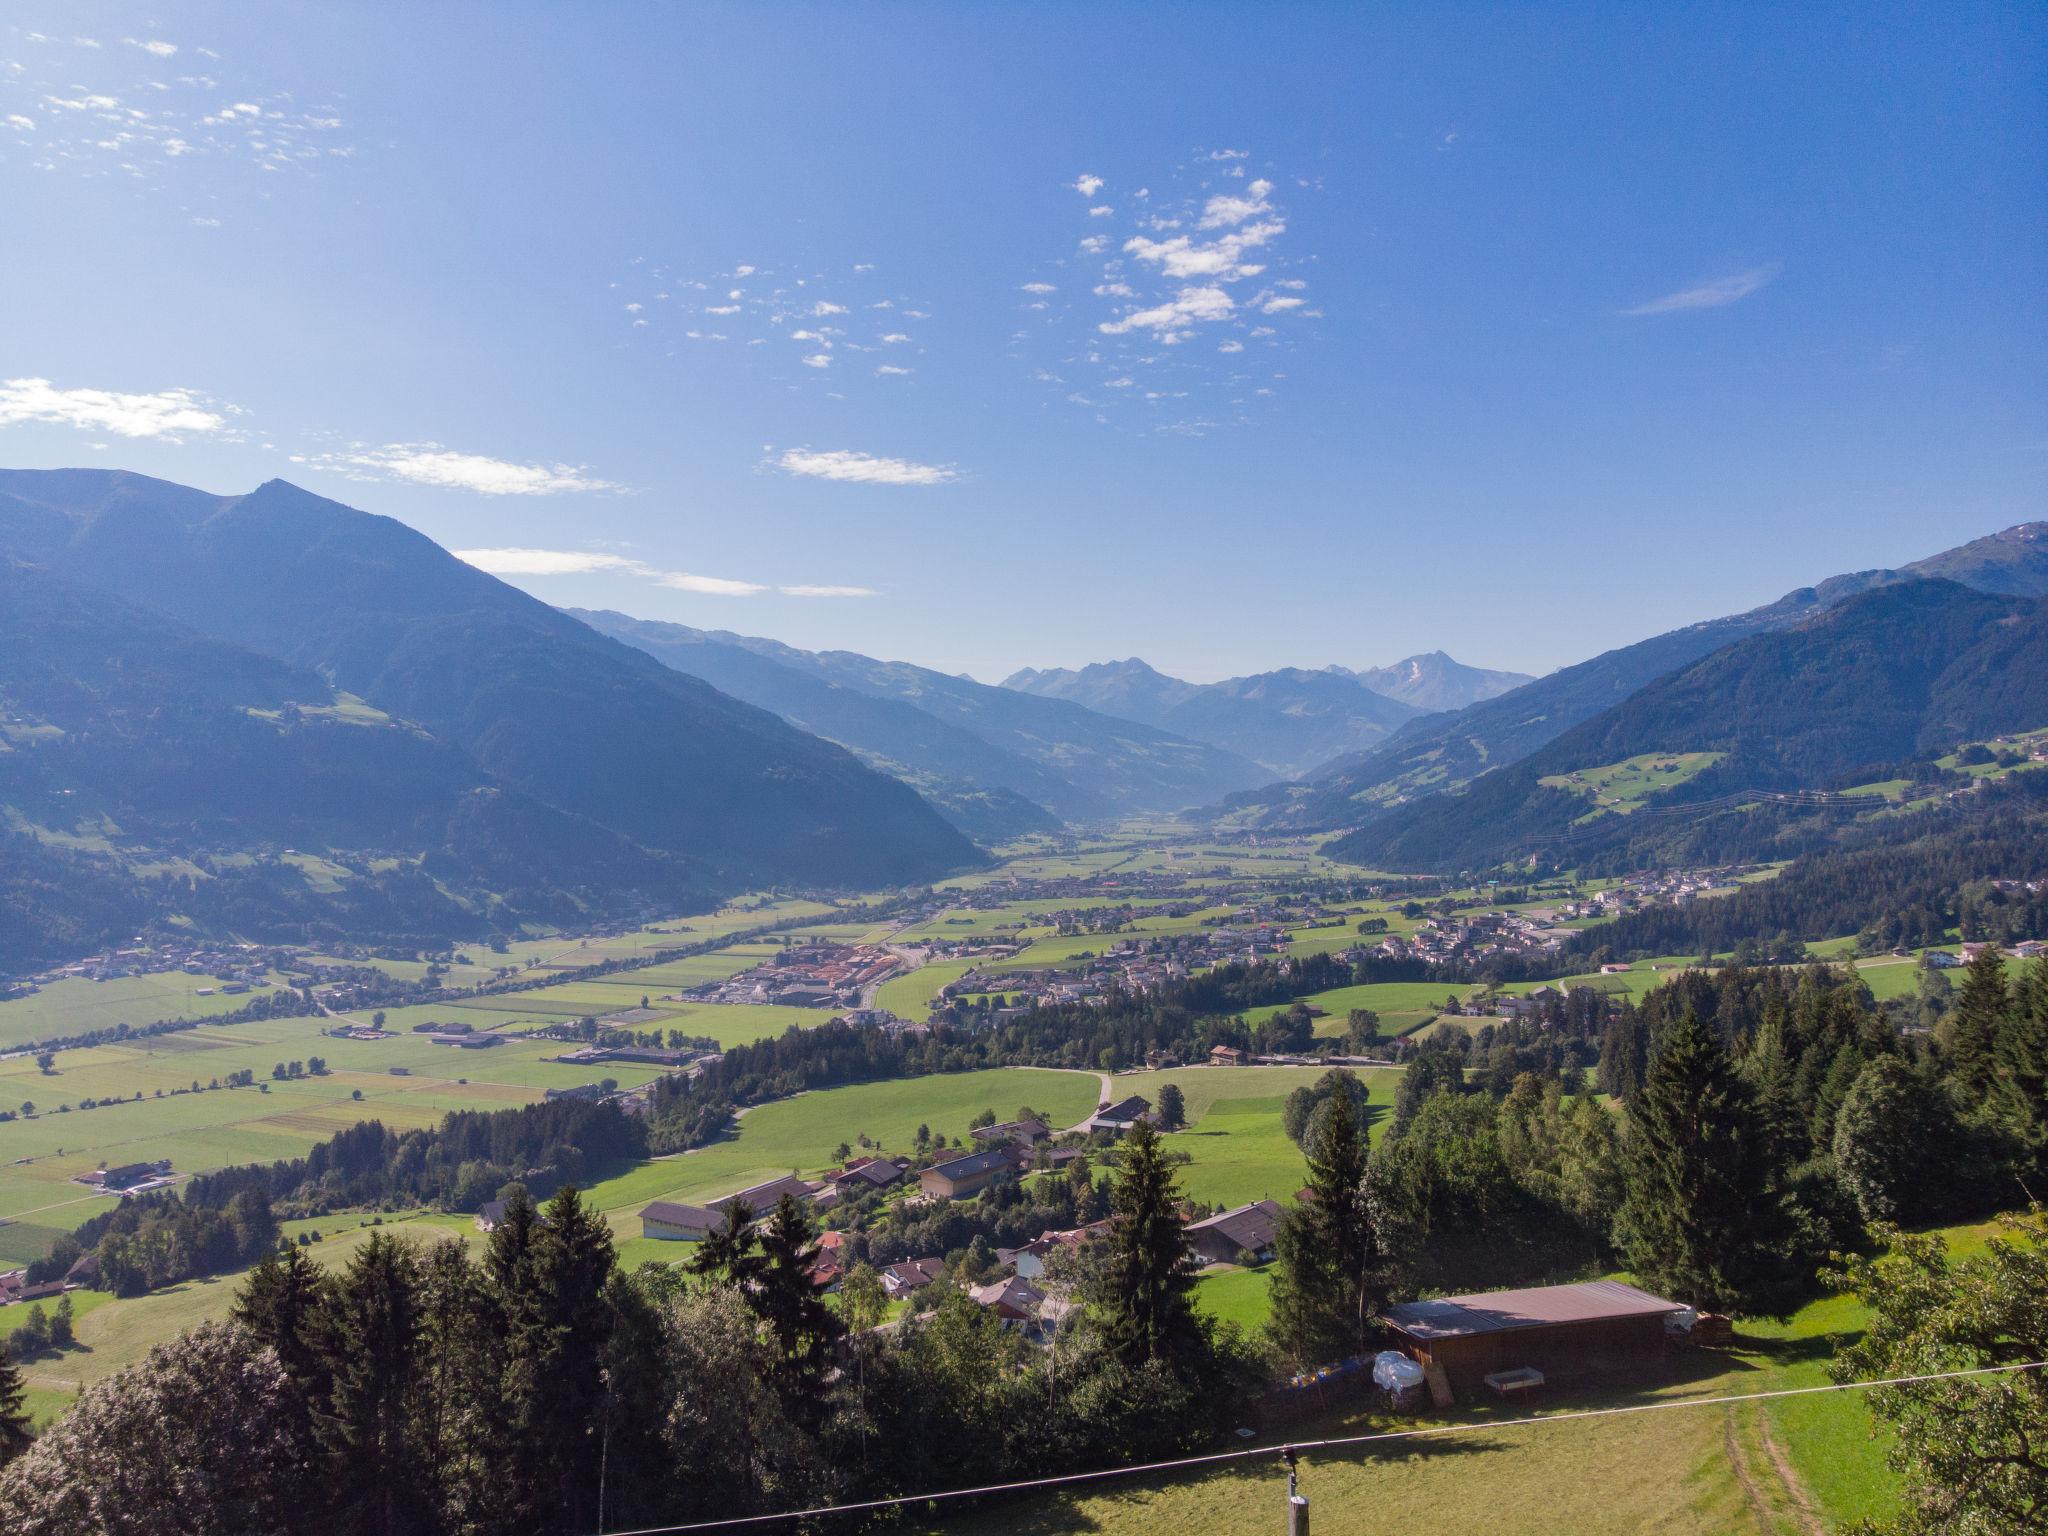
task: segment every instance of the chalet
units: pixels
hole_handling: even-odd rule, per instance
[[[774,1207],[785,1193],[803,1201],[817,1204],[819,1195],[831,1186],[816,1187],[791,1174],[722,1198],[705,1207],[665,1201],[654,1201],[642,1209],[643,1236],[661,1240],[697,1241],[726,1224],[726,1209],[737,1202],[754,1219],[759,1219]]]
[[[1084,1243],[1105,1233],[1111,1224],[1106,1220],[1081,1227],[1062,1231],[1048,1230],[1028,1244],[1015,1249],[999,1248],[995,1252],[999,1263],[1012,1267],[1020,1278],[1035,1280],[1044,1276],[1046,1259],[1059,1249],[1078,1250]]]
[[[1187,1231],[1189,1241],[1199,1260],[1206,1263],[1237,1262],[1240,1254],[1248,1253],[1261,1262],[1271,1258],[1275,1238],[1284,1212],[1278,1202],[1262,1199],[1189,1224]]]
[[[1668,1321],[1687,1309],[1617,1280],[1593,1282],[1432,1299],[1389,1307],[1382,1318],[1398,1344],[1421,1364],[1441,1366],[1456,1391],[1476,1392],[1489,1374],[1528,1368],[1555,1379],[1648,1365],[1662,1359]]]
[[[1209,1053],[1209,1063],[1213,1066],[1244,1066],[1250,1063],[1250,1054],[1243,1049],[1228,1045],[1220,1044],[1213,1047]]]
[[[993,1146],[1008,1142],[1018,1143],[1028,1147],[1033,1146],[1049,1137],[1049,1128],[1041,1121],[1032,1119],[1007,1122],[976,1128],[970,1132],[970,1139],[988,1146]]]
[[[920,1174],[920,1185],[925,1195],[935,1198],[960,1199],[977,1193],[1001,1173],[1012,1169],[1013,1165],[1005,1150],[1000,1148],[970,1154],[926,1169]]]
[[[828,1177],[827,1181],[844,1199],[893,1186],[905,1177],[904,1165],[889,1159],[863,1157],[849,1162],[844,1168]]]
[[[1024,1326],[1036,1322],[1046,1299],[1045,1294],[1028,1280],[1016,1275],[970,1289],[970,1298],[979,1306],[994,1313],[1007,1326]]]
[[[896,1263],[885,1267],[881,1274],[881,1281],[886,1295],[893,1299],[908,1296],[924,1289],[938,1279],[943,1271],[944,1261],[938,1257]]]
[[[1086,1122],[1084,1129],[1090,1133],[1104,1132],[1112,1136],[1121,1136],[1141,1120],[1148,1117],[1151,1107],[1149,1101],[1142,1096],[1134,1095],[1100,1110]]]
[[[504,1219],[506,1204],[505,1200],[493,1200],[482,1204],[473,1222],[476,1229],[487,1234],[495,1231]]]

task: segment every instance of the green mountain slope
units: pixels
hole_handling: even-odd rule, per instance
[[[309,940],[332,936],[392,942],[489,934],[532,922],[559,923],[664,910],[710,897],[680,861],[642,849],[615,833],[496,783],[459,750],[335,690],[316,673],[201,636],[103,593],[9,562],[0,564],[0,817],[10,834],[0,869],[0,972],[25,969],[125,938],[141,926],[174,919],[214,935]]]
[[[700,880],[727,888],[760,881],[873,886],[924,879],[975,862],[974,848],[909,788],[864,766],[844,750],[673,670],[459,561],[410,528],[272,480],[246,496],[219,497],[119,471],[0,471],[0,550],[234,644],[318,672],[340,687],[466,751],[492,777],[685,863]]]
[[[1482,774],[1516,763],[1583,721],[1621,702],[1650,682],[1748,636],[1793,626],[1862,593],[1919,577],[1950,577],[1978,590],[2025,595],[2048,593],[2048,523],[2019,526],[1895,570],[1879,569],[1838,576],[1754,610],[1678,629],[1601,655],[1457,712],[1417,720],[1374,749],[1329,764],[1305,782],[1274,786],[1225,801],[1225,809],[1241,820],[1268,827],[1325,828],[1357,824],[1409,801],[1458,789]]]
[[[1898,764],[1932,758],[1965,738],[2048,725],[2048,672],[2038,664],[2048,646],[2048,604],[1971,590],[1948,581],[1910,580],[1869,590],[1793,628],[1757,634],[1676,670],[1507,768],[1484,776],[1462,792],[1405,805],[1341,838],[1330,851],[1365,864],[1397,868],[1485,866],[1523,855],[1570,831],[1578,858],[1606,843],[1661,835],[1665,824],[1642,814],[1752,790],[1793,791],[1890,776]],[[1600,797],[1616,766],[1641,759],[1669,772],[1671,788],[1658,789],[1653,771],[1643,794]]]

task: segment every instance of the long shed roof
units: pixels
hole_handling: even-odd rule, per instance
[[[1663,1299],[1620,1281],[1596,1281],[1573,1284],[1433,1299],[1388,1307],[1383,1315],[1389,1326],[1415,1339],[1431,1340],[1545,1326],[1673,1314],[1684,1310],[1683,1304]]]

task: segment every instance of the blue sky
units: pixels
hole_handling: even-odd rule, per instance
[[[913,660],[979,676],[1135,654],[1199,680],[1287,665],[1370,665],[1439,646],[1472,663],[1540,671],[1845,570],[1901,562],[2041,513],[2048,458],[2042,293],[2048,290],[2048,13],[2029,5],[1663,7],[374,5],[14,5],[0,27],[0,463],[117,465],[229,492],[277,475],[410,523],[547,599]]]

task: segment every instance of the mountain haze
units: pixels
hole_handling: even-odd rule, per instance
[[[1279,776],[1299,775],[1334,757],[1382,740],[1418,713],[1416,706],[1384,696],[1341,669],[1286,669],[1199,685],[1163,674],[1136,657],[1077,669],[1021,670],[1003,681],[1004,689],[1044,698],[1057,699],[1209,743],[1252,760]]]
[[[1031,697],[906,663],[885,662],[847,651],[809,652],[765,639],[597,611],[571,610],[575,617],[665,663],[840,743],[924,790],[941,807],[957,806],[961,796],[996,795],[975,816],[997,815],[1029,831],[1032,807],[1063,820],[1091,820],[1129,813],[1179,810],[1270,779],[1256,764],[1211,745],[1064,701]]]

